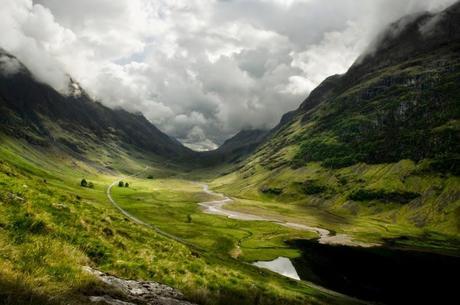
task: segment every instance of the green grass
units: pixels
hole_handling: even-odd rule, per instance
[[[101,172],[96,168],[67,156],[50,153],[14,140],[4,140],[0,149],[0,304],[87,304],[86,295],[106,294],[108,288],[83,271],[82,266],[88,265],[124,278],[157,281],[179,289],[191,300],[201,304],[338,304],[354,302],[313,288],[306,283],[293,281],[244,263],[255,259],[270,259],[278,255],[293,256],[298,254],[284,245],[283,240],[294,236],[292,231],[268,223],[240,222],[203,214],[197,209],[196,202],[206,198],[197,185],[186,181],[131,178],[124,179],[132,185],[128,188],[114,188],[114,194],[132,213],[139,211],[139,217],[156,224],[163,229],[182,237],[204,249],[195,249],[158,235],[151,229],[131,222],[110,205],[105,194],[106,187],[119,176],[115,173]],[[239,261],[232,258],[234,246],[241,241],[242,254]],[[153,167],[142,175],[166,175],[171,170],[161,173],[161,167]],[[94,188],[79,187],[82,177],[94,183]],[[298,237],[311,238],[307,233]]]
[[[419,246],[439,249],[444,246],[449,251],[460,248],[460,222],[458,217],[460,209],[460,195],[459,190],[460,180],[457,176],[434,173],[425,171],[425,162],[415,163],[408,160],[403,160],[397,163],[374,165],[359,164],[341,169],[333,169],[322,167],[320,163],[310,163],[295,170],[286,165],[273,170],[260,166],[259,161],[255,158],[239,171],[216,179],[210,184],[213,188],[233,196],[237,200],[227,208],[274,217],[287,221],[323,227],[336,232],[349,234],[360,241],[381,242],[389,238],[408,237],[416,241]],[[263,192],[263,188],[275,188],[283,191],[277,195]],[[357,198],[355,195],[365,191],[370,196]],[[433,247],[431,237],[437,241]]]
[[[301,232],[283,227],[272,223],[261,221],[242,221],[230,219],[226,217],[204,214],[198,206],[199,202],[212,200],[213,198],[202,191],[202,185],[190,181],[169,179],[141,180],[133,178],[126,180],[130,182],[131,187],[127,188],[114,187],[112,193],[114,199],[129,213],[144,221],[155,225],[161,229],[185,240],[216,255],[230,255],[246,261],[251,261],[263,259],[273,259],[279,256],[295,257],[299,255],[298,251],[289,248],[284,241],[295,238],[313,238],[315,234],[308,232]],[[270,249],[270,254],[265,250]]]

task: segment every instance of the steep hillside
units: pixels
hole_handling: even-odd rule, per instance
[[[256,130],[243,130],[224,142],[218,149],[211,151],[201,152],[196,155],[198,157],[198,161],[205,166],[213,166],[225,164],[237,164],[241,162],[258,148],[266,139],[268,135],[268,130]]]
[[[9,60],[19,62],[12,56],[3,51],[0,54],[3,59],[1,64],[0,83],[0,130],[7,135],[26,140],[31,144],[44,148],[53,146],[77,157],[91,160],[109,168],[113,165],[109,159],[115,159],[124,154],[131,154],[135,157],[150,159],[166,158],[171,159],[181,159],[194,153],[159,130],[140,114],[133,114],[120,109],[112,110],[91,99],[79,85],[73,82],[70,86],[70,95],[63,95],[46,85],[35,80],[25,66],[20,65],[19,71],[9,72],[5,63]]]
[[[429,158],[436,160],[433,166],[440,170],[458,172],[458,126],[460,92],[457,85],[460,77],[460,34],[455,30],[460,24],[460,3],[446,11],[434,16],[428,14],[407,17],[394,24],[379,39],[376,46],[377,50],[362,56],[345,75],[338,75],[328,78],[306,99],[295,113],[293,118],[267,145],[276,151],[290,144],[298,146],[291,161],[294,166],[300,166],[310,161],[321,161],[327,167],[337,168],[363,162],[375,164],[410,159],[416,161]]]
[[[26,67],[19,63],[15,57],[0,49],[0,132],[14,138],[23,139],[38,149],[48,149],[59,150],[74,157],[92,162],[96,165],[110,169],[114,168],[126,170],[126,161],[131,159],[138,163],[160,162],[169,166],[176,164],[181,168],[196,168],[200,166],[211,167],[229,163],[236,164],[243,160],[258,147],[266,137],[268,131],[260,130],[243,130],[227,141],[216,150],[208,152],[195,152],[185,147],[178,141],[163,133],[146,119],[142,114],[134,114],[121,109],[111,109],[94,100],[76,83],[71,81],[69,93],[65,95],[42,83],[36,81]],[[19,71],[9,71],[8,61],[19,65]]]
[[[458,237],[460,230],[459,130],[460,100],[460,35],[457,30],[460,26],[460,2],[456,4],[435,16],[427,13],[406,17],[393,24],[349,70],[346,74],[331,76],[315,89],[296,111],[286,115],[270,137],[239,171],[215,181],[215,186],[240,198],[278,203],[271,205],[256,204],[239,208],[283,211],[294,217],[300,217],[305,210],[316,208],[342,217],[343,226],[317,218],[320,224],[342,230],[352,224],[353,230],[364,239],[377,239],[405,235],[418,236],[425,233],[440,232]]]

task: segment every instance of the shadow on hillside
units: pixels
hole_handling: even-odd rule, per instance
[[[39,293],[19,280],[6,280],[0,276],[0,305],[59,305],[66,304],[79,305],[88,304],[87,296],[108,295],[115,297],[120,297],[120,294],[112,288],[101,286],[97,283],[89,283],[80,287],[66,291],[63,293],[57,293],[57,295],[48,295]]]

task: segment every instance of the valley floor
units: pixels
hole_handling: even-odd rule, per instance
[[[87,266],[124,278],[158,282],[179,289],[188,300],[201,304],[356,304],[360,301],[321,287],[310,282],[293,280],[251,265],[256,261],[270,261],[281,257],[299,261],[303,260],[302,248],[294,244],[294,240],[310,241],[322,237],[325,243],[337,241],[349,245],[387,244],[390,240],[398,247],[409,247],[444,253],[458,253],[458,236],[438,228],[428,231],[398,221],[390,222],[377,214],[364,213],[353,216],[299,200],[293,195],[282,196],[261,193],[259,181],[241,179],[232,174],[198,184],[192,175],[162,168],[161,162],[148,164],[137,160],[131,161],[125,170],[102,171],[93,165],[57,154],[41,151],[17,141],[5,141],[0,149],[0,304],[87,304],[88,296],[109,295],[116,297],[120,294],[83,270]],[[228,200],[221,195],[203,188],[203,183],[208,183],[212,189],[230,196]],[[219,208],[220,213],[208,214],[210,207]],[[84,177],[87,182],[86,187],[79,184]],[[270,187],[278,187],[274,178]],[[450,192],[449,186],[444,186],[445,192]],[[229,218],[229,214],[242,216]]]
[[[306,282],[295,281],[245,263],[254,260],[266,260],[279,256],[294,257],[299,255],[298,251],[284,244],[284,240],[294,237],[303,239],[314,238],[313,232],[301,232],[266,222],[248,222],[243,225],[239,221],[202,213],[197,203],[209,200],[212,196],[203,192],[200,185],[180,179],[148,179],[148,176],[161,177],[161,166],[150,165],[142,176],[125,178],[130,187],[113,186],[112,196],[124,208],[138,218],[155,226],[167,233],[188,241],[193,247],[174,240],[151,228],[135,223],[110,204],[106,196],[107,186],[124,175],[115,172],[100,171],[95,166],[58,153],[54,154],[15,140],[5,140],[0,147],[0,304],[88,304],[88,297],[101,295],[120,296],[119,291],[108,286],[84,270],[85,265],[122,278],[160,282],[180,290],[188,300],[200,304],[353,304],[358,302],[339,294],[320,289]],[[129,171],[134,174],[142,171],[147,165],[131,161]],[[241,254],[234,250],[239,242],[244,250]],[[80,186],[83,178],[87,181],[86,186]]]

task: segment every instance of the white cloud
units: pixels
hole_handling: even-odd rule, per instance
[[[55,57],[54,51],[65,47],[65,45],[75,39],[73,33],[56,23],[50,10],[40,5],[33,5],[31,0],[1,0],[0,4],[2,8],[0,11],[0,27],[2,34],[0,37],[0,47],[1,47],[17,56],[31,71],[37,79],[49,84],[57,89],[61,91],[66,91],[69,84],[66,74],[58,60]]]
[[[67,72],[92,95],[107,105],[141,112],[161,129],[198,149],[211,148],[242,128],[271,127],[277,123],[282,114],[296,108],[309,92],[330,74],[344,73],[367,45],[387,24],[408,13],[426,9],[439,9],[454,0],[374,0],[330,0],[326,2],[317,0],[99,0],[0,0],[0,46],[17,56],[32,72],[36,78],[62,91],[68,87]]]
[[[13,74],[17,73],[21,70],[21,66],[20,62],[16,59],[15,58],[4,55],[0,55],[0,73],[7,76]]]

